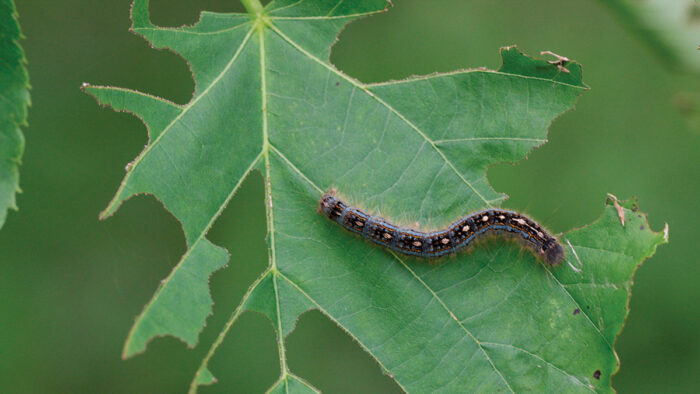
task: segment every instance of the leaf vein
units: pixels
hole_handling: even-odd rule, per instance
[[[333,316],[305,291],[293,281],[280,271],[277,273],[281,278],[285,279],[289,284],[295,288],[314,305],[322,313],[344,331],[353,339],[369,354],[373,357],[383,370],[389,371],[371,350],[352,333],[347,329]],[[404,392],[408,392],[398,380],[394,380]]]
[[[199,100],[206,96],[211,89],[233,65],[252,35],[254,29],[251,29],[242,41],[231,60],[202,93],[194,98],[191,102],[184,106],[183,110],[168,124],[153,142],[149,144],[133,163],[129,172],[125,177],[118,191],[113,199],[105,210],[105,212],[110,211],[119,200],[122,192],[125,188],[129,179],[145,156],[152,150],[171,129],[173,125],[179,121]]]
[[[485,198],[458,170],[456,167],[427,135],[401,113],[370,91],[366,86],[344,74],[314,56],[305,50],[287,36],[274,25],[270,25],[270,28],[296,49],[312,60],[335,73],[340,77],[348,81],[356,87],[363,90],[368,95],[373,98],[392,112],[396,114],[400,119],[421,136],[424,140],[428,142],[438,154],[451,168],[454,172],[473,192],[477,196],[488,206],[491,206],[490,201]]]
[[[462,322],[461,322],[456,318],[454,319],[461,329],[469,335],[475,342],[489,363],[502,380],[510,392],[514,393],[514,391],[504,376],[496,366],[489,355],[485,350],[478,339],[466,328]],[[416,278],[432,295],[451,316],[456,316],[445,303],[440,296],[411,269],[401,258],[392,251],[390,252],[408,272]]]
[[[491,342],[483,342],[481,343],[488,346],[492,346],[505,347],[510,348],[514,350],[520,351],[540,360],[545,363],[549,366],[555,369],[573,379],[588,390],[592,392],[596,392],[584,383],[576,376],[557,366],[540,356],[520,347],[508,344],[504,344]]]
[[[185,28],[173,28],[163,27],[145,28],[147,27],[135,28],[133,30],[134,32],[139,33],[143,31],[165,31],[181,33],[185,34],[198,35],[204,35],[202,36],[210,35],[214,35],[228,32],[233,31],[246,26],[251,25],[251,22],[245,22],[238,25],[232,27],[224,29],[212,31],[203,32],[199,32],[190,30],[186,30]]]
[[[325,191],[318,186],[312,181],[301,171],[280,151],[273,145],[269,142],[269,149],[271,150],[285,162],[289,167],[292,171],[296,173],[311,186],[317,190],[321,195]]]
[[[563,284],[557,278],[547,266],[545,268],[548,274],[559,286],[563,291],[574,303],[578,309],[582,312],[586,319],[600,336],[604,341],[610,350],[614,352],[614,348],[605,336],[599,327],[594,323],[589,315],[586,311]]]

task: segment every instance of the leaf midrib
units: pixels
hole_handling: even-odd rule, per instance
[[[278,342],[280,346],[281,379],[285,379],[292,374],[288,369],[284,353],[284,343],[279,306],[279,294],[277,288],[277,278],[280,277],[287,281],[320,310],[353,338],[382,366],[381,361],[352,333],[345,328],[324,308],[298,285],[280,271],[277,266],[274,235],[274,203],[272,199],[269,155],[271,150],[296,173],[318,191],[322,194],[322,190],[301,171],[280,151],[270,143],[267,127],[267,113],[266,102],[264,29],[259,20],[248,32],[228,64],[203,92],[186,105],[183,110],[159,135],[137,159],[132,167],[132,172],[126,177],[115,198],[106,211],[111,209],[137,165],[183,115],[211,90],[232,66],[256,30],[260,33],[262,114],[263,118],[263,147],[224,202],[205,228],[198,236],[188,252],[194,249],[197,243],[202,239],[247,175],[262,158],[265,164],[266,194],[268,201],[266,207],[270,237],[270,266],[249,290],[242,300],[233,316],[220,335],[224,335],[240,314],[242,308],[252,293],[267,275],[273,275],[275,298],[277,305],[277,320]],[[364,85],[339,72],[306,51],[268,21],[267,26],[301,53],[368,94],[396,115],[426,140],[461,179],[468,186],[489,206],[492,201],[486,200],[462,174],[427,135],[398,111],[368,90],[366,86],[376,86],[380,84]],[[417,280],[430,292],[432,297],[439,302],[445,311],[452,316],[462,330],[475,342],[494,370],[499,376],[510,392],[514,392],[511,386],[493,362],[479,340],[464,326],[441,298],[400,258],[392,252],[393,257]],[[574,87],[576,86],[549,80],[545,81],[552,83],[557,83]],[[216,342],[212,348],[212,356],[218,346]],[[521,78],[543,79],[516,75]],[[399,381],[395,380],[402,389],[406,391]],[[565,373],[566,375],[576,378],[573,374]],[[475,70],[472,72],[484,72],[484,70]],[[209,357],[203,360],[203,367]],[[557,281],[560,287],[564,287]]]
[[[270,23],[270,28],[282,38],[304,55],[326,68],[338,76],[346,80],[375,99],[400,118],[423,137],[440,155],[443,159],[464,182],[489,206],[491,206],[490,201],[487,201],[462,175],[453,164],[427,135],[400,113],[384,101],[375,95],[364,86],[348,76],[344,75],[311,54],[296,43],[287,36],[276,27]],[[431,287],[426,284],[414,271],[410,269],[402,259],[393,252],[391,252],[395,259],[415,278],[421,283],[451,316],[454,316],[456,321],[462,330],[472,338],[486,358],[494,370],[499,376],[511,392],[514,392],[507,380],[493,362],[487,351],[481,346],[481,342],[469,331]],[[302,172],[285,156],[277,149],[275,148],[276,153],[296,172],[300,175],[317,190],[322,190]],[[588,320],[596,331],[603,339],[609,347],[611,347],[609,343],[602,333],[587,316]],[[557,279],[557,283],[576,305],[579,304]],[[548,80],[545,81],[558,83],[572,87],[576,87],[569,84]],[[373,353],[368,351],[378,363],[378,358]],[[316,306],[318,303],[312,300],[310,296],[306,295]],[[274,205],[270,204],[270,206],[265,208],[272,210]],[[545,80],[543,78],[529,77],[533,79]],[[264,75],[266,70],[263,68],[260,72]],[[359,342],[361,341],[353,335],[349,334]],[[267,94],[263,89],[263,96]],[[274,244],[270,247],[274,250]],[[575,377],[575,376],[567,373],[567,375]],[[329,315],[325,310],[324,314]],[[518,75],[518,77],[527,77]]]
[[[454,319],[459,326],[476,344],[494,370],[503,381],[510,392],[514,392],[507,380],[493,362],[490,356],[482,346],[480,341],[470,332],[456,316],[437,293],[429,286],[397,255],[393,251],[389,251],[392,255],[400,264],[405,269],[420,283],[428,290],[433,298],[438,301],[443,308],[449,315],[454,317]],[[363,342],[353,334],[332,317],[323,307],[295,283],[281,272],[277,271],[282,276],[292,284],[322,312],[347,332],[354,339],[359,343]],[[282,160],[289,165],[292,170],[304,178],[313,187],[318,190],[322,190],[316,184],[311,181],[284,155],[278,149],[273,148],[275,153],[279,155]],[[376,355],[363,345],[362,347],[383,367],[381,362]],[[271,204],[265,208],[272,210],[274,205]],[[274,244],[270,246],[274,250]]]
[[[427,135],[398,111],[367,89],[366,86],[343,74],[311,54],[283,33],[276,26],[269,24],[271,29],[301,53],[340,77],[346,80],[372,97],[394,113],[424,138],[440,155],[443,159],[463,181],[469,187],[489,206],[491,201],[498,201],[499,199],[488,201],[476,190],[470,182],[466,180],[453,164]],[[481,345],[481,343],[462,323],[439,296],[398,256],[394,252],[390,251],[394,258],[419,281],[454,319],[463,331],[473,339],[492,367],[502,380],[510,391],[514,392],[507,380],[493,362],[488,353]],[[484,70],[474,70],[474,72],[488,72],[514,76],[521,78],[541,80],[583,90],[586,88],[557,81],[541,78]],[[291,165],[294,171],[300,175],[316,189],[322,190],[314,183],[277,149],[275,150],[285,162]],[[548,270],[549,274],[553,277],[558,285],[576,305],[580,307],[578,302],[570,293],[554,276],[552,272]],[[611,350],[611,344],[586,313],[587,319]],[[306,297],[318,306],[319,304],[304,292]],[[367,349],[368,353],[379,362],[378,358]],[[350,334],[358,343],[362,342],[352,334]],[[575,375],[565,373],[578,381]],[[265,75],[265,68],[260,72]],[[327,316],[331,314],[322,310]],[[272,203],[268,209],[272,210]],[[266,91],[261,92],[264,96]],[[291,284],[293,282],[287,279]],[[299,287],[295,285],[300,291]]]

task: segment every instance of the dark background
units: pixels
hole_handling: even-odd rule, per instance
[[[79,89],[82,82],[130,87],[186,104],[194,86],[185,62],[171,52],[151,50],[145,41],[129,32],[129,0],[20,0],[18,6],[33,89],[26,150],[21,176],[20,212],[11,212],[0,236],[0,392],[184,392],[201,357],[249,285],[266,266],[263,187],[259,173],[250,177],[209,234],[214,243],[227,247],[233,256],[228,267],[212,276],[215,315],[209,318],[199,346],[193,351],[174,338],[156,339],[145,353],[125,362],[120,359],[121,348],[133,320],[184,251],[184,238],[178,222],[150,196],[129,200],[114,217],[100,223],[97,217],[117,189],[127,165],[146,144],[146,130],[137,118],[103,109]],[[668,221],[672,240],[637,271],[628,322],[616,345],[623,366],[612,382],[620,392],[700,392],[700,348],[698,338],[700,296],[697,234],[700,185],[700,132],[690,129],[674,103],[678,91],[700,91],[700,78],[669,68],[597,1],[507,0],[396,0],[390,12],[353,23],[342,33],[330,59],[338,68],[366,83],[477,66],[499,67],[498,47],[515,44],[530,55],[548,49],[581,62],[585,81],[592,89],[581,97],[576,109],[553,122],[549,143],[516,165],[505,164],[490,168],[489,177],[495,188],[512,196],[505,206],[528,212],[558,232],[591,222],[600,214],[607,191],[624,199],[636,195],[657,232]],[[290,369],[326,392],[398,392],[398,387],[380,372],[378,365],[338,328],[315,311],[304,315],[288,340]],[[272,328],[264,317],[247,313],[235,326],[211,365],[221,383],[201,392],[262,392],[271,385],[280,373]],[[196,21],[199,10],[226,11],[243,10],[235,0],[152,0],[152,18],[159,25],[177,26]]]

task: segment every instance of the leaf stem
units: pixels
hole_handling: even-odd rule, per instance
[[[263,10],[263,7],[259,0],[241,0],[241,2],[248,12],[250,14],[254,16],[258,16],[262,14]]]

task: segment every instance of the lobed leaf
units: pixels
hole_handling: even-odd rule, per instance
[[[645,218],[613,199],[597,222],[561,237],[569,249],[565,264],[548,270],[532,255],[508,243],[489,243],[460,255],[433,263],[397,256],[348,233],[316,212],[319,196],[334,186],[354,204],[422,227],[441,226],[470,211],[499,205],[506,196],[491,189],[484,171],[494,163],[519,160],[545,141],[549,122],[572,107],[578,95],[585,90],[579,64],[530,59],[513,47],[502,49],[503,65],[499,70],[467,70],[367,85],[340,72],[328,62],[329,49],[344,24],[355,18],[384,11],[388,3],[382,0],[336,1],[274,1],[258,13],[253,6],[249,15],[204,13],[195,26],[172,29],[153,26],[148,17],[148,0],[135,0],[132,11],[133,29],[157,47],[167,47],[181,54],[190,63],[197,87],[191,101],[183,106],[125,89],[87,85],[83,88],[102,103],[140,115],[149,129],[150,143],[128,169],[127,176],[103,215],[112,215],[123,201],[140,192],[156,196],[182,223],[189,249],[136,321],[125,346],[125,358],[143,350],[152,336],[175,335],[193,346],[211,308],[207,277],[227,262],[226,254],[206,240],[206,233],[247,175],[257,169],[265,178],[269,266],[252,285],[203,360],[190,389],[216,381],[207,364],[240,314],[254,310],[268,316],[276,330],[281,364],[280,378],[269,391],[299,392],[316,390],[288,370],[284,341],[302,312],[316,308],[350,334],[406,392],[522,391],[526,390],[611,391],[610,377],[619,368],[612,343],[624,323],[633,271],[666,237],[650,230]],[[624,227],[619,220],[620,211],[628,218]]]

